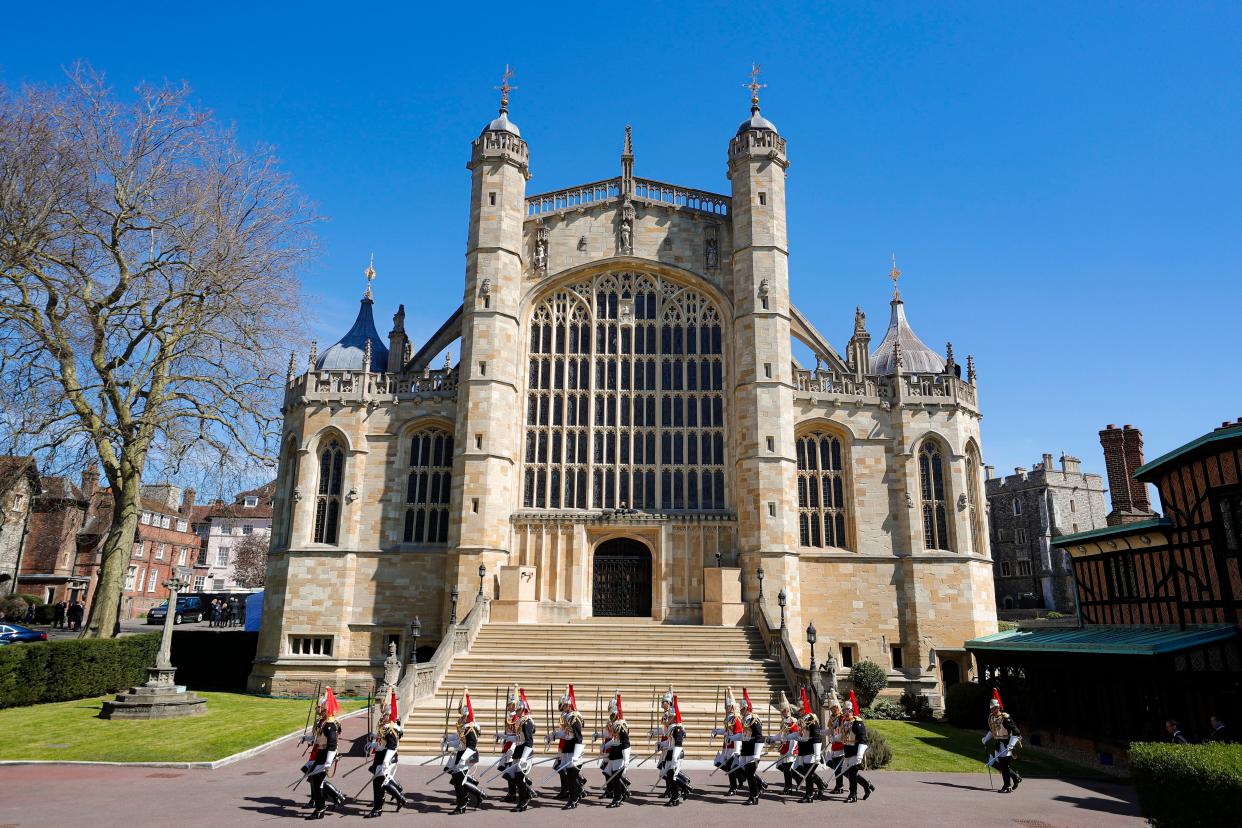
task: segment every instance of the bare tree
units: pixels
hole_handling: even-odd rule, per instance
[[[264,585],[270,539],[268,535],[253,533],[244,537],[234,550],[234,579],[238,586],[250,589],[258,588]]]
[[[242,152],[231,133],[191,105],[185,85],[139,86],[133,98],[123,102],[89,68],[72,68],[65,87],[0,90],[0,424],[11,441],[44,458],[45,468],[64,454],[97,455],[115,501],[85,637],[114,635],[125,569],[140,511],[140,484],[150,463],[174,474],[188,464],[213,464],[225,469],[269,463],[277,433],[285,355],[302,327],[297,271],[313,247],[313,213],[266,148]]]

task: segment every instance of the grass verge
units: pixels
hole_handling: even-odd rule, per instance
[[[983,731],[964,730],[947,724],[881,720],[869,720],[867,724],[884,735],[893,751],[893,759],[885,770],[928,772],[964,772],[987,773],[984,761]],[[1020,750],[1015,766],[1023,776],[1065,778],[1110,779],[1107,775],[1095,769],[1028,748]]]
[[[205,715],[178,719],[143,721],[115,721],[98,718],[103,702],[114,697],[110,696],[0,710],[0,730],[6,737],[0,744],[0,760],[37,760],[147,762],[187,762],[214,761],[283,736],[305,726],[309,700],[268,698],[234,693],[201,692],[208,701]],[[344,713],[365,706],[363,701],[341,701]]]

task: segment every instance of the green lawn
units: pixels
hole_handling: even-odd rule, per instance
[[[885,770],[927,772],[931,771],[987,773],[984,763],[984,747],[981,742],[983,731],[962,730],[947,724],[880,720],[869,720],[867,724],[885,736],[893,752],[893,759]],[[1030,748],[1023,748],[1019,754],[1016,766],[1024,776],[1047,777],[1108,778],[1102,773],[1092,768],[1070,762]]]
[[[115,721],[98,718],[103,702],[113,696],[0,710],[0,732],[6,735],[0,746],[0,760],[30,759],[108,761],[213,761],[301,729],[306,721],[309,700],[267,698],[240,694],[205,692],[199,694],[208,700],[206,713],[200,716],[156,721]],[[364,701],[341,701],[345,713],[366,705]]]

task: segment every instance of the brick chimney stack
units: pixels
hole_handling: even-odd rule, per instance
[[[1115,424],[1110,424],[1098,434],[1103,450],[1112,506],[1112,510],[1107,517],[1108,526],[1113,526],[1145,520],[1154,517],[1145,485],[1133,479],[1133,474],[1143,463],[1143,444],[1141,431],[1128,424],[1119,429]]]
[[[92,462],[83,471],[81,477],[81,487],[83,494],[88,500],[95,494],[98,489],[100,475],[98,465]]]
[[[187,488],[183,493],[181,512],[188,515],[192,513],[194,507],[196,502],[196,490],[193,488]]]

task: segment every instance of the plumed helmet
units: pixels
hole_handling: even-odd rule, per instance
[[[670,685],[668,690],[662,695],[661,700],[662,705],[666,708],[671,707],[674,699],[674,694],[672,686]]]
[[[726,708],[736,708],[737,706],[735,699],[730,687],[726,687],[725,691],[724,704]]]
[[[463,693],[462,700],[459,706],[459,712],[464,722],[474,722],[474,716],[472,704],[469,693],[468,688],[464,688]]]
[[[792,709],[792,705],[787,695],[783,691],[780,694],[780,701],[779,708],[782,713],[790,713]]]
[[[744,686],[743,691],[743,702],[742,709],[746,712],[753,712],[753,704],[749,696],[746,688]]]
[[[990,710],[994,711],[999,710],[1001,706],[999,700],[995,698],[991,698],[989,702],[989,706]]]
[[[619,689],[609,703],[609,715],[619,719],[623,718],[623,714]]]

